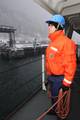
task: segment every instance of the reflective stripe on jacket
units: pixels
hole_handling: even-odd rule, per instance
[[[68,86],[72,83],[76,69],[76,47],[75,43],[66,36],[65,36],[63,31],[62,30],[58,30],[60,31],[56,31],[55,33],[49,35],[49,37],[51,41],[51,42],[47,48],[46,51],[46,71],[48,75],[54,75],[52,74],[59,75],[64,75],[64,77],[63,84],[67,86]]]

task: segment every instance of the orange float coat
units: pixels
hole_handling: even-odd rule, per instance
[[[76,68],[76,46],[74,42],[75,41],[73,41],[66,36],[65,35],[63,30],[58,30],[60,31],[56,31],[55,33],[48,34],[50,35],[48,36],[51,41],[49,45],[46,50],[46,62],[45,67],[46,65],[46,71],[48,75],[64,75],[64,77],[63,84],[67,86],[70,86],[73,80],[75,74]]]

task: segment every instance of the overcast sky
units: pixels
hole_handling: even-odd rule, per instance
[[[51,14],[49,13],[38,5],[38,4],[35,3],[34,0],[0,0],[1,2],[2,3],[10,9],[19,11],[25,13],[25,15],[27,15],[32,19],[36,21],[37,21],[37,23],[37,25],[39,21],[39,23],[43,23],[41,24],[43,28],[44,26],[45,28],[45,32],[47,32],[47,28],[46,30],[47,26],[45,22],[48,18],[49,19],[50,16],[51,18]]]

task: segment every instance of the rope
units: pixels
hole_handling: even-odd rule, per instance
[[[61,100],[67,93],[67,91],[63,93],[64,94],[59,97],[61,98],[58,98],[58,100],[45,112],[40,115],[36,120],[41,120],[46,116],[48,112],[52,109],[58,104],[58,108],[59,106],[58,102],[59,104]],[[60,92],[59,96],[61,94],[61,90]],[[57,109],[56,108],[56,110],[57,110]]]
[[[61,88],[60,91],[59,91],[58,100],[63,96],[63,94],[65,94],[64,96],[64,98],[59,101],[58,103],[55,110],[56,113],[61,119],[65,119],[67,117],[70,110],[70,94],[71,94],[71,89],[68,90],[67,92],[63,92]],[[66,94],[65,94],[66,93]]]

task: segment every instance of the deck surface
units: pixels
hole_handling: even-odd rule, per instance
[[[10,116],[9,120],[36,120],[41,114],[42,113],[48,109],[51,105],[49,100],[47,96],[47,93],[41,90],[42,91],[40,91],[27,103],[18,111],[11,117]],[[71,110],[68,118],[66,119],[69,120],[80,120],[80,93],[78,92],[79,88],[78,89],[78,84],[75,84],[72,91],[71,98]],[[56,116],[50,115],[46,115],[44,119],[42,120],[57,120]]]

